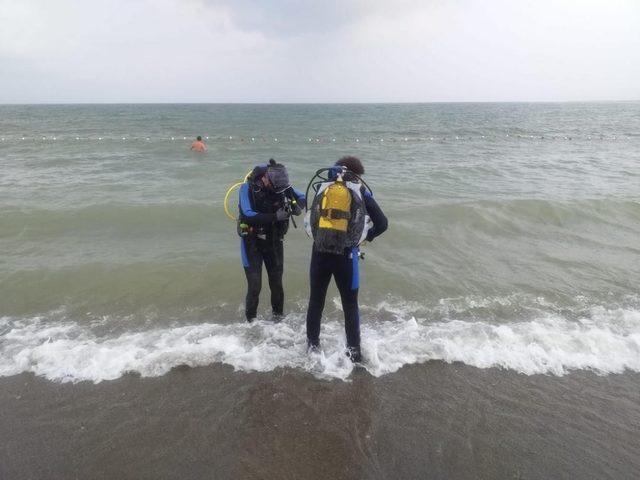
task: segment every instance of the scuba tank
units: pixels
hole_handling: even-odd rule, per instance
[[[343,166],[318,170],[309,183],[307,191],[313,186],[315,194],[312,204],[305,217],[305,228],[307,232],[314,240],[314,247],[317,251],[336,254],[342,254],[347,250],[362,244],[372,223],[367,215],[360,183],[346,180],[344,175],[348,173],[351,177],[361,181],[358,176],[349,172]],[[370,189],[363,181],[365,188]],[[314,183],[315,178],[320,179]]]

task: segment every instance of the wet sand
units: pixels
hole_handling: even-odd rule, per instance
[[[241,373],[222,365],[198,368],[178,368],[159,378],[141,378],[131,375],[115,381],[99,383],[58,384],[26,374],[0,379],[0,479],[171,479],[232,478],[433,479],[559,479],[640,478],[640,373],[602,376],[580,371],[563,377],[527,376],[496,369],[478,369],[460,364],[430,363],[405,367],[395,374],[375,378],[360,370],[348,382],[320,380],[298,371],[280,370],[269,373]]]

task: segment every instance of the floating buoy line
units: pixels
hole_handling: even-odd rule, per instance
[[[468,136],[454,135],[444,136],[440,135],[387,137],[347,137],[340,138],[335,136],[327,137],[310,136],[304,137],[287,137],[277,136],[271,137],[261,136],[209,135],[202,138],[210,144],[234,143],[238,144],[247,143],[296,143],[319,144],[352,143],[376,143],[380,144],[399,143],[438,143],[449,142],[453,143],[464,142],[489,142],[497,140],[552,141],[611,141],[640,139],[640,134],[614,135],[601,135],[597,134],[583,135],[539,135],[506,133],[502,135],[472,135]],[[92,141],[105,142],[115,141],[122,142],[190,142],[195,139],[196,135],[185,136],[181,135],[154,137],[150,136],[89,136],[83,137],[78,135],[12,136],[0,136],[0,142],[5,143],[29,141],[46,142],[88,142]]]

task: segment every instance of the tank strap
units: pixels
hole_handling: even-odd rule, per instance
[[[351,212],[341,210],[333,209],[321,209],[319,214],[323,217],[333,219],[344,219],[349,220],[351,217]]]

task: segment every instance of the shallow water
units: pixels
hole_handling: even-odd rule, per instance
[[[287,235],[285,278],[287,319],[280,325],[242,323],[244,284],[234,223],[225,216],[221,205],[225,191],[255,164],[273,157],[288,165],[293,183],[303,190],[314,170],[329,165],[344,154],[356,154],[364,160],[367,180],[390,221],[390,231],[366,247],[361,294],[365,367],[374,376],[392,374],[404,365],[436,359],[461,362],[481,368],[499,366],[523,373],[565,374],[572,370],[594,370],[601,374],[640,370],[640,158],[640,103],[609,103],[599,104],[270,105],[164,105],[0,106],[0,376],[30,371],[55,381],[112,380],[132,370],[146,376],[163,375],[176,365],[205,365],[222,362],[243,370],[270,371],[282,366],[307,371],[320,378],[350,379],[352,367],[342,358],[343,338],[340,308],[332,289],[322,333],[323,354],[317,358],[304,355],[304,322],[310,242],[299,227]],[[210,145],[205,156],[188,151],[190,140],[200,133]],[[260,310],[266,317],[268,294],[264,292]]]

